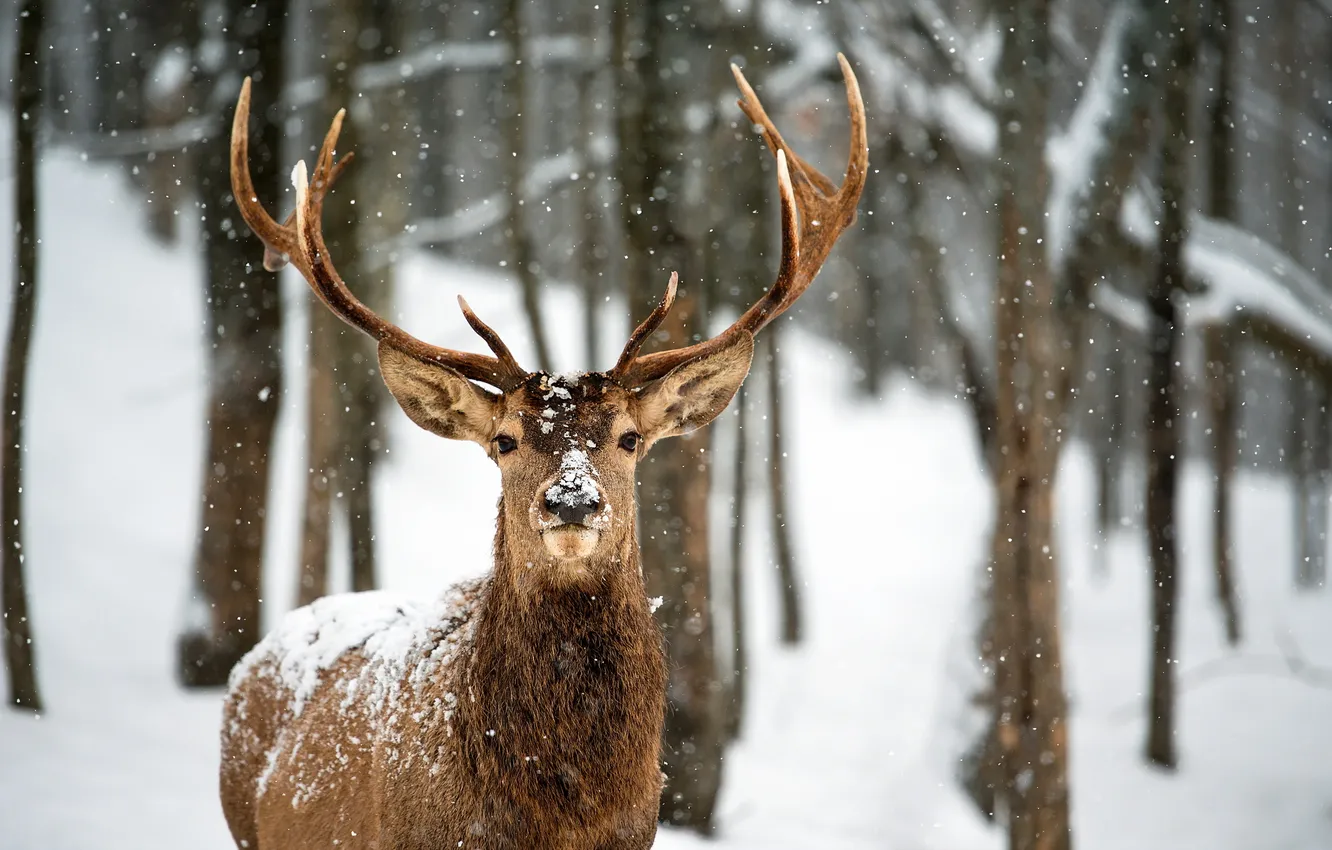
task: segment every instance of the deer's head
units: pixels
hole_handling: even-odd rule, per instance
[[[491,356],[455,351],[425,343],[372,312],[353,295],[333,267],[321,232],[322,200],[352,155],[334,162],[334,150],[344,113],[335,116],[310,179],[302,162],[296,168],[297,209],[280,226],[258,203],[248,169],[249,79],[242,88],[232,132],[232,185],[240,213],[265,246],[264,265],[271,271],[293,262],[317,294],[339,317],[378,340],[382,378],[405,413],[418,425],[442,437],[479,443],[499,466],[502,478],[502,511],[506,540],[534,566],[554,565],[551,575],[576,575],[613,561],[633,537],[635,465],[656,441],[703,427],[725,409],[749,371],[755,334],[790,307],[813,280],[838,237],[852,223],[867,171],[867,145],[863,106],[854,73],[840,55],[851,119],[850,159],[841,188],[789,150],[738,68],[732,68],[743,96],[739,106],[760,127],[777,160],[783,243],[780,268],[774,285],[728,329],[712,339],[683,348],[640,355],[641,345],[658,329],[674,302],[677,280],[673,273],[661,303],[631,335],[612,370],[561,376],[523,370],[499,336],[459,299],[466,320],[493,352]]]

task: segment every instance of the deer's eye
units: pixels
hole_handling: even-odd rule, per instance
[[[619,446],[624,450],[630,452],[635,452],[638,446],[642,436],[634,432],[628,432],[621,437],[619,441]]]
[[[497,452],[502,455],[511,452],[517,448],[517,441],[509,435],[501,434],[496,437],[494,441],[496,446]]]

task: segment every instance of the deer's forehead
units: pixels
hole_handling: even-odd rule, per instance
[[[609,442],[618,419],[628,413],[628,394],[602,373],[582,373],[554,376],[536,373],[511,398],[510,411],[521,423],[523,438],[540,451],[550,453],[562,452],[571,446],[581,449],[598,449]]]

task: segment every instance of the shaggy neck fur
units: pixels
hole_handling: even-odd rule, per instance
[[[647,604],[632,521],[626,523],[576,573],[544,561],[529,561],[507,536],[504,514],[501,510],[495,543],[496,567],[481,611],[458,717],[462,749],[470,768],[507,786],[516,805],[557,816],[571,825],[583,824],[641,792],[645,782],[656,782],[666,680],[660,633]]]

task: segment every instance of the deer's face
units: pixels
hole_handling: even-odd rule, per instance
[[[631,528],[634,511],[634,469],[645,446],[630,393],[599,373],[552,377],[539,373],[503,397],[503,411],[487,448],[502,472],[503,502],[509,534],[529,532],[538,539],[547,557],[560,561],[587,559]]]
[[[533,567],[607,561],[634,528],[636,464],[658,439],[687,433],[709,422],[726,407],[746,375],[752,358],[752,335],[740,334],[727,346],[679,366],[660,379],[632,392],[604,373],[582,373],[570,376],[528,375],[522,384],[500,395],[486,391],[449,368],[422,361],[381,344],[380,369],[389,388],[408,416],[420,426],[447,438],[471,440],[483,446],[502,472],[502,505],[508,541],[529,555]]]

